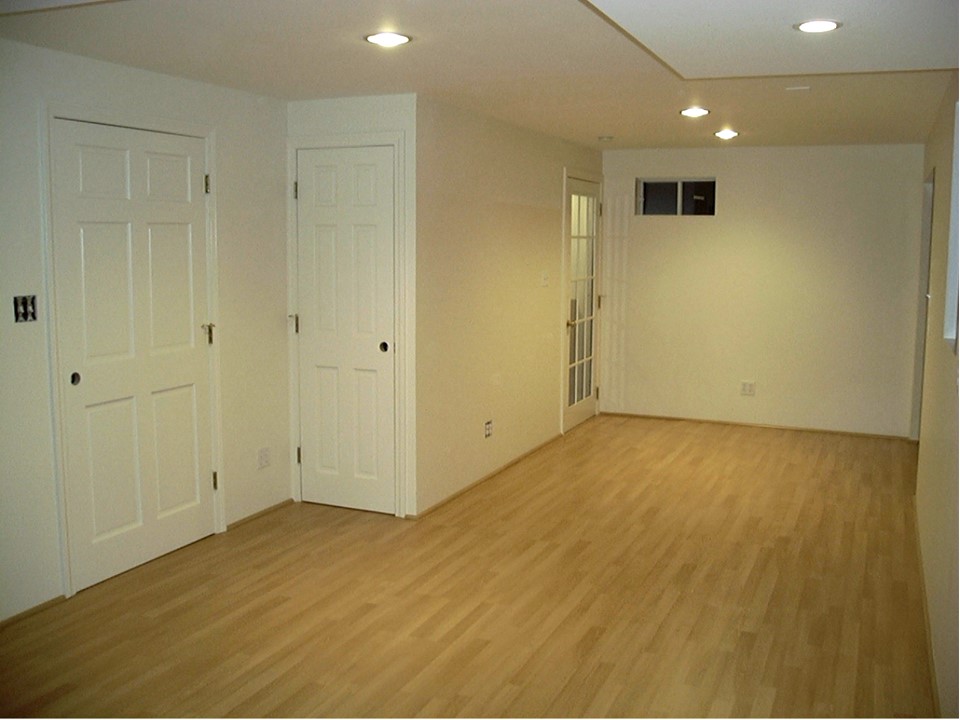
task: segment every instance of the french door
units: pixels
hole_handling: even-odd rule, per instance
[[[599,238],[599,183],[568,177],[566,184],[565,223],[566,247],[565,270],[565,364],[564,379],[563,430],[565,431],[597,414],[597,366],[595,348],[597,344],[598,324],[598,308],[597,261]]]
[[[208,323],[206,203],[204,196],[204,139],[58,119],[53,121],[51,134],[52,231],[58,380],[60,391],[67,541],[73,590],[79,590],[214,532],[210,348],[202,324]]]
[[[299,150],[297,154],[298,279],[301,446],[301,488],[304,501],[389,513],[396,512],[394,324],[394,276],[395,200],[393,147],[383,146]]]

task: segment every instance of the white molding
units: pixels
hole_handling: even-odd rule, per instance
[[[216,166],[217,148],[216,130],[210,129],[205,136],[205,172],[211,176],[211,192],[206,196],[207,264],[207,303],[209,322],[219,326],[219,251],[217,217],[217,186],[219,179]],[[214,491],[215,532],[220,533],[227,531],[226,510],[226,496],[229,486],[229,479],[223,475],[222,441],[223,437],[222,402],[221,344],[218,339],[213,345],[210,359],[211,387],[212,434],[211,461],[213,469],[218,472],[218,489]]]
[[[288,139],[287,151],[287,274],[288,296],[287,300],[288,314],[288,368],[289,426],[290,446],[289,450],[290,474],[290,493],[293,500],[299,503],[302,499],[301,467],[297,460],[297,448],[300,444],[299,361],[299,341],[297,335],[292,331],[289,318],[299,312],[298,301],[298,270],[297,203],[293,193],[297,175],[297,159],[298,141]]]
[[[62,384],[59,379],[58,337],[56,306],[56,289],[54,281],[52,222],[52,186],[50,142],[55,113],[41,100],[38,122],[41,215],[40,222],[42,239],[43,279],[46,295],[46,325],[48,349],[48,372],[50,385],[54,483],[58,518],[61,578],[61,584],[64,597],[71,597],[75,593],[71,570],[66,513],[66,497],[64,471],[65,459],[62,439],[64,435]]]
[[[180,135],[208,140],[214,129],[211,125],[170,118],[142,114],[125,110],[113,110],[73,103],[56,103],[48,106],[47,115],[51,121],[55,118],[85,122],[167,134]]]

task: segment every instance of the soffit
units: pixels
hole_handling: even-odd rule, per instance
[[[591,0],[591,4],[686,79],[912,71],[956,68],[957,62],[958,3],[954,0],[793,0],[786,2],[756,0]],[[798,32],[793,26],[810,19],[830,19],[843,23],[835,32],[813,35]]]
[[[289,101],[364,95],[417,93],[557,137],[593,147],[712,147],[718,144],[712,133],[727,123],[740,131],[739,145],[768,145],[924,142],[948,83],[957,81],[951,71],[876,72],[779,76],[739,76],[723,79],[685,79],[588,3],[575,0],[188,0],[123,0],[0,17],[0,37]],[[388,28],[411,34],[414,42],[391,52],[364,43],[364,35]],[[677,115],[682,106],[698,103],[714,111],[708,118],[693,123]],[[673,27],[671,33],[683,35],[695,31],[699,18],[690,15]],[[612,143],[598,143],[598,137],[613,135]],[[808,91],[787,91],[797,85],[810,86]]]

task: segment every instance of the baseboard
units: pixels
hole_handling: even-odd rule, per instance
[[[48,608],[66,601],[66,596],[59,596],[50,600],[30,608],[22,612],[0,621],[0,632],[7,627]],[[292,498],[284,501],[232,523],[227,526],[228,531],[232,530],[249,522],[281,508],[293,503]]]
[[[559,434],[540,444],[497,469],[472,482],[463,488],[421,512],[414,514],[407,514],[404,518],[412,520],[419,520],[434,512],[443,506],[475,488],[481,484],[516,464],[560,438],[563,436]]]
[[[706,419],[619,412],[601,412],[600,414],[605,416],[689,422],[744,427],[818,433],[877,439],[902,441],[918,445],[920,440],[904,436],[884,435],[880,434],[806,427],[732,421]]]
[[[294,499],[288,499],[284,501],[257,512],[227,525],[227,532],[261,517],[265,515],[273,512],[294,502]]]
[[[916,553],[920,574],[920,586],[921,602],[924,614],[924,621],[927,637],[928,663],[930,672],[931,688],[934,705],[933,717],[942,717],[937,676],[933,646],[933,639],[926,588],[926,580],[918,519],[916,507],[916,496],[909,498],[915,538]]]
[[[42,603],[10,617],[0,621],[0,632],[9,626],[14,624],[38,613],[52,606],[58,605],[66,600],[66,597],[62,595]]]

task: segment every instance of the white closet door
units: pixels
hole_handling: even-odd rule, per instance
[[[394,179],[393,150],[389,146],[299,150],[298,154],[298,214],[302,478],[302,498],[306,501],[388,513],[396,511],[394,321]]]
[[[58,368],[60,389],[68,545],[73,589],[79,590],[214,532],[209,349],[202,325],[208,320],[204,178],[204,143],[201,139],[57,119],[52,128],[52,219]]]

